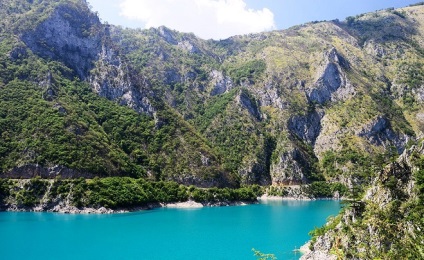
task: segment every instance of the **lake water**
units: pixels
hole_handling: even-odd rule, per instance
[[[50,213],[34,213],[0,212],[0,259],[254,259],[252,248],[268,253],[273,253],[280,259],[298,259],[300,255],[293,252],[309,239],[308,232],[315,227],[324,225],[328,216],[337,214],[340,209],[340,201],[279,201],[243,206],[219,207],[208,207],[197,209],[170,209],[162,208],[132,213],[105,215],[74,215]]]

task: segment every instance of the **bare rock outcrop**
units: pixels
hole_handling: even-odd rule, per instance
[[[27,31],[22,34],[21,38],[26,45],[35,53],[44,58],[61,61],[74,70],[81,79],[85,79],[89,71],[93,67],[93,63],[97,58],[100,53],[103,27],[98,17],[87,10],[82,10],[72,7],[72,5],[58,5],[49,17],[38,25],[34,30]]]
[[[372,144],[374,145],[387,147],[392,146],[396,147],[398,153],[402,153],[404,151],[406,144],[410,138],[410,137],[405,134],[401,133],[397,133],[392,129],[390,121],[386,117],[382,116],[378,116],[378,117],[368,124],[364,125],[362,129],[355,134],[366,139]]]
[[[259,98],[262,107],[263,106],[269,106],[274,107],[280,109],[286,109],[288,106],[288,102],[284,101],[281,97],[281,94],[278,88],[271,82],[269,82],[264,85],[264,87],[256,90],[256,94]]]
[[[308,179],[306,175],[308,169],[309,164],[305,154],[297,148],[294,148],[288,151],[285,151],[279,154],[277,161],[272,164],[270,169],[272,180],[272,185],[295,185],[308,183]]]
[[[270,174],[269,163],[270,151],[266,150],[270,147],[265,146],[261,152],[255,156],[251,156],[244,158],[242,165],[238,171],[241,178],[241,183],[249,185],[254,184],[266,185],[270,185],[272,182]]]
[[[141,79],[137,79],[131,76],[130,69],[126,63],[122,59],[117,52],[107,45],[103,45],[102,48],[99,59],[96,63],[96,67],[91,72],[90,79],[90,83],[94,91],[99,95],[107,98],[111,100],[116,100],[119,104],[128,106],[140,113],[143,113],[151,115],[156,111],[151,102],[149,96],[150,92],[146,90],[146,84],[141,77]]]
[[[333,48],[324,54],[324,61],[322,66],[317,71],[317,79],[314,85],[306,90],[309,101],[313,103],[324,104],[327,102],[332,101],[344,100],[355,94],[355,90],[347,78],[343,70],[349,69],[349,63],[339,54],[335,48]]]
[[[263,118],[259,109],[259,105],[255,99],[245,90],[241,90],[239,95],[236,96],[236,102],[249,112],[249,114],[257,120],[261,120]]]
[[[233,88],[233,83],[230,77],[226,76],[225,77],[221,71],[213,70],[210,74],[211,82],[213,86],[213,88],[210,95],[212,96],[219,95],[225,93]]]
[[[305,115],[300,115],[292,116],[288,121],[288,129],[298,137],[306,142],[311,145],[314,145],[316,140],[320,133],[321,129],[321,120],[324,115],[324,111],[313,111]]]
[[[46,179],[52,179],[57,177],[66,178],[81,178],[79,177],[88,178],[93,178],[95,175],[91,173],[79,171],[77,170],[68,168],[60,165],[56,165],[51,167],[46,167],[36,164],[28,164],[22,166],[16,167],[4,173],[0,174],[0,178],[7,178],[18,179],[22,178],[25,179],[29,179],[39,177]]]

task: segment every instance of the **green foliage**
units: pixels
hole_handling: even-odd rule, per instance
[[[278,196],[282,197],[288,195],[288,191],[283,187],[271,186],[267,188],[266,193],[270,196]]]
[[[71,181],[59,178],[55,179],[50,188],[50,197],[53,198],[63,198],[68,194],[69,194],[72,188],[73,184]]]
[[[0,171],[8,171],[14,167],[30,163],[39,164],[44,166],[59,165],[100,176],[120,175],[138,177],[144,176],[148,169],[152,171],[157,179],[189,172],[200,177],[206,173],[212,178],[222,171],[216,163],[217,159],[213,151],[191,126],[167,107],[159,104],[157,116],[164,123],[161,128],[156,128],[154,119],[100,97],[93,93],[88,85],[77,80],[70,80],[65,77],[70,72],[57,62],[46,63],[33,56],[12,62],[6,55],[0,55],[0,60],[4,59],[6,66],[0,66],[0,81],[4,84],[0,89],[0,162]],[[6,53],[13,49],[7,44],[14,42],[2,41],[0,45],[0,52]],[[33,83],[33,81],[45,81],[48,74],[52,75],[50,85],[42,86]],[[209,158],[209,166],[202,166],[201,154]]]
[[[424,81],[424,63],[419,61],[404,61],[400,63],[399,63],[398,67],[399,73],[400,71],[399,78],[400,76],[399,83],[404,84],[413,89],[415,89],[421,86],[423,81]]]
[[[392,13],[402,18],[406,19],[406,12],[404,11],[399,11],[396,10],[392,11]]]
[[[6,180],[0,179],[0,191],[1,199],[9,197],[17,200],[19,205],[28,206],[34,206],[40,203],[41,198],[45,197],[48,202],[56,202],[65,200],[70,198],[73,205],[80,207],[92,207],[96,208],[103,207],[116,209],[117,208],[132,208],[146,206],[150,204],[161,203],[182,202],[190,199],[204,204],[229,203],[236,201],[254,202],[263,194],[263,188],[257,185],[247,186],[238,189],[222,188],[215,188],[203,189],[192,186],[188,187],[171,181],[165,181],[151,182],[140,178],[138,179],[127,177],[115,177],[97,178],[86,180],[82,178],[76,179],[56,179],[49,181],[38,178],[32,179],[24,184],[23,188],[19,188],[19,181]],[[46,188],[50,185],[49,190]]]
[[[424,205],[424,156],[415,154],[414,162],[415,164],[418,168],[416,172],[414,174],[414,178],[416,182],[416,185],[420,202],[421,205]]]
[[[275,260],[278,258],[273,254],[268,254],[260,252],[260,251],[253,248],[252,249],[253,253],[254,251],[254,255],[257,259],[258,260]]]
[[[103,206],[108,208],[129,207],[140,205],[144,205],[148,203],[163,202],[173,202],[184,201],[188,199],[187,188],[174,182],[147,182],[142,179],[135,179],[124,177],[118,178],[114,178],[94,179],[88,183],[87,191],[87,205],[98,207]]]
[[[347,187],[340,183],[331,183],[321,181],[315,182],[314,182],[307,186],[306,185],[305,191],[308,195],[317,198],[332,198],[335,192],[339,192],[340,196],[342,196],[346,194],[348,190],[347,191]]]
[[[198,109],[199,116],[193,120],[193,124],[199,127],[200,132],[204,132],[210,125],[215,118],[221,114],[224,113],[228,105],[233,101],[238,90],[234,89],[227,93],[213,97],[206,104],[202,104]]]
[[[365,199],[361,196],[349,201],[348,206],[344,208],[344,212],[321,228],[316,229],[310,233],[314,242],[318,236],[326,235],[332,242],[332,247],[330,251],[347,258],[398,259],[423,259],[424,251],[420,242],[424,236],[422,229],[424,222],[423,192],[424,188],[424,158],[420,149],[415,148],[411,153],[407,153],[409,165],[393,162],[383,170],[377,177],[378,182],[373,189],[374,195]],[[415,189],[409,190],[411,181],[414,181]],[[390,199],[383,202],[379,199],[383,196]]]
[[[320,162],[321,168],[325,176],[330,177],[334,177],[342,175],[341,166],[346,165],[351,165],[353,167],[349,173],[353,176],[359,177],[362,181],[369,181],[373,174],[372,169],[375,168],[379,168],[387,161],[387,157],[383,156],[377,156],[373,158],[364,153],[355,150],[350,148],[345,148],[340,151],[336,152],[331,150],[324,152],[322,158]]]
[[[149,121],[129,111],[125,112],[118,105],[114,108],[88,91],[87,87],[75,82],[68,82],[59,92],[60,98],[55,102],[48,102],[41,98],[43,94],[40,89],[30,84],[23,84],[16,82],[11,82],[5,87],[0,89],[0,116],[0,130],[3,137],[0,141],[0,165],[4,172],[20,163],[37,163],[43,165],[57,164],[80,170],[102,175],[116,174],[120,172],[134,176],[141,175],[142,171],[118,145],[121,138],[109,140],[105,127],[100,127],[99,122],[104,114],[108,116],[103,120],[108,122],[110,127],[115,125],[121,127],[137,123],[142,129],[148,127]],[[124,124],[115,118],[130,119]],[[72,103],[76,99],[85,100],[81,103]],[[56,107],[60,106],[67,112],[62,112]],[[133,141],[138,141],[135,137]]]
[[[201,189],[195,188],[191,193],[191,197],[194,201],[204,203],[217,203],[221,202],[242,201],[256,201],[258,196],[259,198],[263,194],[263,190],[260,186],[256,185],[251,185],[253,186],[248,186],[236,189],[223,188],[223,189],[214,188],[206,189]]]
[[[266,159],[265,157],[272,152],[272,138],[267,134],[263,134],[263,124],[245,110],[240,110],[236,101],[235,102],[236,95],[244,95],[250,97],[247,90],[234,89],[227,93],[213,98],[204,106],[204,110],[200,114],[193,122],[208,139],[208,141],[215,148],[222,159],[222,164],[225,169],[230,172],[237,172],[242,163],[245,156],[254,154],[258,157],[265,163]]]
[[[262,75],[266,69],[266,64],[264,61],[260,60],[250,60],[246,62],[239,65],[231,66],[227,69],[228,73],[236,84],[239,85],[243,82],[247,80],[250,83],[255,83]]]
[[[89,12],[90,11],[88,6],[84,0],[52,0],[34,1],[18,0],[20,1],[12,0],[5,0],[0,11],[0,17],[2,17],[2,21],[0,23],[0,32],[5,29],[22,32],[32,30],[38,25],[46,20],[52,12],[61,6],[66,7],[67,11],[72,13],[73,15],[67,13],[66,18],[70,19],[71,22],[78,22],[83,29],[88,18],[96,17],[96,14]],[[79,13],[79,18],[74,16]],[[76,20],[81,17],[83,19]]]
[[[329,231],[334,230],[336,226],[340,223],[342,216],[340,213],[338,216],[334,217],[330,217],[327,219],[327,223],[323,226],[321,227],[317,227],[311,231],[310,230],[309,234],[312,238],[311,237],[311,242],[310,246],[313,247],[318,237],[323,235]]]
[[[346,22],[350,27],[355,21],[355,17],[351,16],[347,16],[349,17],[346,17]]]
[[[338,176],[347,175],[357,179],[363,184],[368,184],[374,176],[376,172],[381,169],[387,164],[396,160],[398,152],[395,146],[388,146],[383,153],[379,153],[369,154],[358,149],[351,144],[347,144],[346,142],[343,142],[344,147],[339,151],[335,151],[329,150],[323,153],[320,162],[321,171],[328,178],[333,178]]]
[[[16,197],[18,204],[19,205],[29,206],[28,207],[34,206],[39,203],[44,194],[46,193],[48,185],[48,182],[39,178],[34,178],[25,183],[22,190],[21,190],[17,193]]]

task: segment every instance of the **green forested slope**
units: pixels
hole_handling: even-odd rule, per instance
[[[73,169],[91,176],[132,176],[206,186],[223,185],[234,186],[253,183],[282,185],[307,183],[317,180],[335,181],[345,185],[363,187],[368,184],[376,171],[419,139],[423,128],[423,48],[423,8],[419,5],[397,10],[388,9],[349,18],[345,21],[316,22],[293,27],[287,30],[232,37],[221,41],[205,41],[192,34],[180,33],[164,27],[146,30],[126,29],[102,23],[83,1],[27,1],[10,0],[2,2],[1,14],[2,19],[0,46],[1,107],[2,115],[1,166],[4,175],[17,174],[28,164],[49,168],[57,166]]]
[[[2,137],[0,141],[0,162],[2,171],[5,176],[20,177],[10,173],[14,169],[31,165],[40,165],[44,167],[53,167],[57,165],[76,170],[77,176],[127,176],[148,178],[153,180],[172,179],[188,184],[194,184],[202,186],[232,186],[238,183],[220,165],[220,158],[202,136],[171,109],[160,101],[153,101],[158,109],[154,118],[100,97],[93,93],[88,83],[78,78],[78,73],[71,67],[66,66],[70,61],[65,58],[54,61],[37,55],[21,40],[8,31],[2,34],[0,46],[1,71],[0,92],[0,130]],[[58,4],[61,8],[74,8],[71,2],[63,1]],[[6,23],[13,23],[13,16],[7,16]],[[18,10],[26,10],[15,1]],[[24,33],[32,28],[19,29]],[[83,3],[77,3],[78,8]],[[24,18],[31,19],[31,15]]]
[[[253,200],[265,191],[258,186],[244,187],[251,184],[273,185],[267,192],[272,195],[287,195],[286,185],[313,183],[301,189],[313,197],[332,196],[336,191],[352,197],[355,201],[327,227],[315,231],[314,251],[352,259],[383,258],[419,258],[423,256],[422,241],[422,149],[414,146],[422,142],[424,127],[424,6],[420,4],[399,9],[387,9],[334,21],[313,22],[284,30],[237,36],[221,41],[205,40],[164,27],[145,30],[124,28],[102,23],[84,0],[5,0],[0,2],[0,198],[3,204],[24,208],[39,207],[42,211],[61,205],[119,208],[190,199],[206,203],[214,203],[226,200]],[[237,190],[215,187],[237,187]]]

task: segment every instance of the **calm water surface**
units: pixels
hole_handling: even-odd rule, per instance
[[[50,213],[20,213],[0,212],[0,245],[1,259],[255,259],[251,250],[254,248],[266,253],[273,253],[280,259],[298,259],[299,255],[294,253],[293,249],[298,248],[309,239],[308,232],[315,227],[323,225],[328,216],[337,214],[340,209],[340,201],[278,201],[245,206],[218,207],[195,209],[158,209],[133,213],[105,215],[73,215]]]

